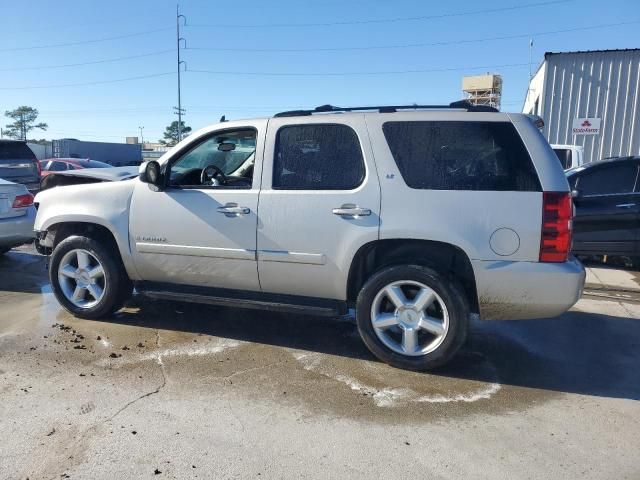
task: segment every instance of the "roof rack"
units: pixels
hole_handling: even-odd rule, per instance
[[[324,113],[337,113],[361,111],[377,111],[381,113],[394,113],[400,110],[448,109],[462,109],[468,112],[499,112],[496,108],[490,106],[480,105],[474,105],[465,100],[452,102],[448,105],[404,105],[382,106],[352,107],[338,107],[330,105],[323,105],[311,110],[297,110],[281,112],[274,115],[276,117],[308,116],[313,114]]]

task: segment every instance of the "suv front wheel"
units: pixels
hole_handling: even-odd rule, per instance
[[[96,319],[110,315],[122,307],[126,299],[132,294],[132,285],[118,257],[103,244],[91,238],[80,236],[71,236],[58,244],[53,251],[51,257],[49,275],[53,291],[57,299],[66,310],[78,317],[88,319]]]
[[[438,367],[449,361],[464,342],[468,328],[469,310],[466,299],[458,283],[426,267],[410,265],[388,267],[376,273],[365,284],[358,295],[356,315],[359,332],[365,344],[376,357],[393,366],[405,369],[426,370]]]

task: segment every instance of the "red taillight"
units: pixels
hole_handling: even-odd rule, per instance
[[[35,161],[37,167],[38,175],[38,177],[41,177],[42,171],[42,166],[40,161],[38,160]]]
[[[26,194],[16,196],[13,203],[12,208],[20,208],[27,207],[33,205],[34,196],[32,194],[28,193]]]
[[[572,222],[573,209],[572,204],[571,194],[567,192],[543,192],[543,209],[540,254],[539,257],[540,262],[566,262],[568,257],[571,246]]]

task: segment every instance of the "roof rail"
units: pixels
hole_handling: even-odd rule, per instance
[[[354,107],[338,107],[330,105],[323,105],[311,110],[296,110],[281,112],[274,115],[276,117],[308,116],[313,114],[322,113],[337,113],[363,111],[377,111],[381,113],[393,113],[402,110],[446,109],[462,109],[471,112],[499,112],[496,108],[490,106],[480,105],[474,105],[465,100],[452,102],[448,105],[402,105],[380,106]]]

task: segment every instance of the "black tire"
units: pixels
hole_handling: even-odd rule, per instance
[[[370,277],[359,293],[357,300],[356,317],[358,329],[361,337],[366,346],[378,359],[392,366],[404,369],[422,371],[437,368],[448,362],[465,342],[468,330],[469,320],[469,309],[467,300],[460,285],[454,280],[450,279],[427,267],[412,265],[402,265],[389,267],[377,272]],[[430,288],[438,294],[445,305],[449,315],[449,327],[441,343],[433,351],[417,356],[413,356],[397,353],[382,342],[373,328],[371,316],[372,305],[377,294],[386,286],[396,281],[408,281],[419,282]]]
[[[54,249],[50,258],[49,273],[50,282],[55,296],[62,306],[69,312],[77,317],[87,319],[96,319],[108,317],[121,308],[132,293],[132,284],[126,273],[118,252],[113,252],[113,247],[91,238],[80,236],[70,236],[59,243]],[[91,307],[80,307],[69,301],[63,292],[58,277],[58,271],[63,257],[73,249],[82,249],[87,251],[97,259],[103,267],[105,280],[104,293],[100,301]]]

